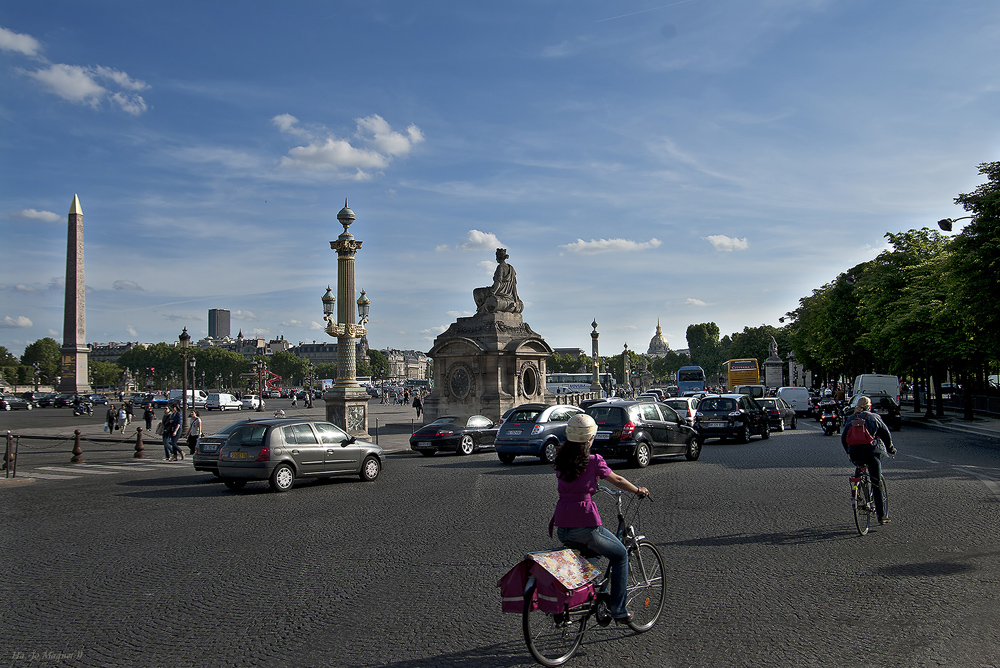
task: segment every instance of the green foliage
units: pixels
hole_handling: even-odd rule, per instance
[[[722,343],[719,337],[720,331],[718,325],[713,322],[688,325],[686,337],[690,354],[690,365],[701,366],[709,377],[718,372],[724,362],[728,359],[726,347]]]
[[[356,365],[355,375],[356,377],[363,376],[373,376],[371,364],[366,357],[356,357]]]
[[[88,360],[88,366],[89,378],[92,385],[102,385],[119,386],[122,380],[123,372],[122,367],[117,364],[95,360]]]
[[[137,347],[123,353],[118,360],[118,365],[123,369],[130,369],[139,386],[163,389],[175,381],[180,387],[180,375],[182,363],[181,349],[164,343],[159,343],[148,347]],[[240,376],[249,371],[248,361],[241,354],[215,347],[206,348],[188,348],[188,358],[196,361],[195,372],[199,380],[203,372],[207,388],[234,387],[241,387]]]
[[[302,385],[304,378],[308,375],[309,365],[308,361],[289,351],[278,351],[273,354],[268,362],[268,369],[282,377],[282,386],[295,386]]]
[[[324,379],[335,380],[337,376],[337,367],[336,363],[322,363],[315,366],[313,370],[313,376],[322,381]]]
[[[546,368],[548,373],[573,373],[588,372],[592,371],[591,364],[591,358],[586,356],[577,356],[564,353],[555,352],[547,359]]]
[[[21,358],[21,364],[27,367],[32,367],[36,361],[39,366],[40,381],[45,384],[50,384],[60,374],[60,355],[59,344],[49,336],[38,340],[26,346]]]
[[[389,365],[387,360],[384,354],[377,350],[368,350],[368,357],[371,373],[359,375],[369,375],[376,379],[384,378],[388,375]]]

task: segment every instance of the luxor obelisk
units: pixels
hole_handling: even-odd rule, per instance
[[[60,393],[90,394],[88,359],[89,350],[86,343],[85,303],[83,221],[83,214],[78,196],[75,194],[68,216],[67,254],[65,284],[64,325],[63,344],[61,348],[60,381],[56,389]]]

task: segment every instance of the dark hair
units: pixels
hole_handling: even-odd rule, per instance
[[[589,464],[589,443],[581,443],[573,441],[565,441],[559,447],[552,467],[560,474],[563,480],[570,482],[580,477]]]

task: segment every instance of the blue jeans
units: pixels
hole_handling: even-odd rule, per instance
[[[881,464],[880,455],[874,451],[870,452],[855,452],[853,447],[850,455],[852,462],[857,467],[866,466],[868,470],[871,481],[876,510],[876,514],[879,520],[885,518],[884,498],[883,491],[881,487]],[[861,473],[856,469],[855,477]]]
[[[611,568],[610,576],[611,586],[609,609],[613,617],[623,617],[627,614],[626,603],[628,572],[628,554],[624,545],[612,533],[602,526],[592,527],[568,528],[558,527],[557,532],[558,539],[569,547],[583,546],[609,559]]]

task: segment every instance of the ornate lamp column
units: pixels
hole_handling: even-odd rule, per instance
[[[187,352],[191,337],[186,331],[185,326],[179,336],[179,342],[182,353],[182,365],[181,369],[182,375],[182,423],[181,434],[185,433],[187,426],[187,360]]]
[[[602,388],[599,379],[599,357],[598,344],[599,334],[597,331],[598,324],[595,319],[592,323],[593,332],[591,332],[592,342],[592,360],[593,372],[591,386],[590,388],[592,392],[600,392]]]
[[[345,206],[337,215],[338,222],[343,226],[344,232],[329,246],[338,253],[338,283],[337,298],[333,296],[329,286],[323,298],[324,316],[327,322],[326,334],[337,338],[337,377],[333,387],[324,396],[327,420],[343,429],[353,436],[368,439],[368,393],[357,384],[356,373],[355,340],[365,336],[369,303],[364,294],[356,303],[353,298],[355,291],[355,255],[364,242],[355,239],[348,228],[357,219],[345,200]],[[356,324],[356,305],[361,312],[361,318]],[[334,306],[339,297],[335,321],[333,316]]]
[[[631,386],[630,361],[628,353],[627,341],[624,345],[623,358],[623,383],[625,387],[625,391],[629,397],[631,395]]]

